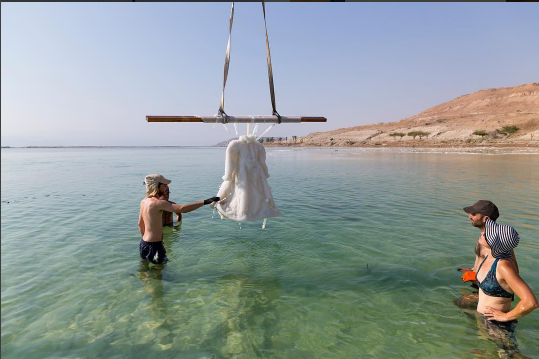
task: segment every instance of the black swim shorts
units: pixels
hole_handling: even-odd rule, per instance
[[[160,264],[164,263],[168,260],[166,255],[166,251],[163,244],[163,241],[155,242],[147,242],[141,239],[139,246],[141,259],[145,259],[155,264]]]

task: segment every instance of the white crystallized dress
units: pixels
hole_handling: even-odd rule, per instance
[[[255,136],[240,136],[238,140],[230,141],[226,152],[225,173],[222,178],[224,182],[221,185],[217,195],[222,200],[215,205],[222,219],[231,219],[237,221],[250,221],[279,216],[280,212],[276,207],[266,178],[270,177],[266,163],[266,154],[264,146],[256,140]]]

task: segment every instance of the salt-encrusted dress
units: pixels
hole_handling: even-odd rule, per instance
[[[264,146],[256,140],[255,136],[240,136],[240,138],[229,143],[226,153],[225,174],[222,178],[223,182],[217,195],[222,200],[215,205],[222,219],[231,219],[237,221],[248,221],[279,216],[280,212],[276,207],[266,178],[270,177],[266,163],[266,154]]]

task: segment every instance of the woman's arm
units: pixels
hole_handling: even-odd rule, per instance
[[[507,284],[520,299],[519,303],[515,307],[514,309],[506,313],[491,307],[486,307],[484,314],[488,319],[503,322],[513,320],[527,315],[539,306],[537,299],[532,291],[525,281],[518,274],[511,260],[500,260],[498,263],[498,268],[497,275],[498,281],[504,280]]]
[[[519,269],[515,254],[513,249],[511,249],[512,258],[511,256],[511,258],[515,267],[517,273],[519,273]]]

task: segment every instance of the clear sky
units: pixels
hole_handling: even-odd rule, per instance
[[[165,123],[146,123],[145,115],[212,115],[217,113],[220,100],[231,3],[1,3],[1,142],[3,146],[179,145],[210,145],[234,137],[234,125],[228,125],[229,133],[220,125]],[[275,3],[269,2],[266,8],[275,84],[277,109],[281,115],[326,116],[326,124],[292,124],[275,126],[267,136],[288,137],[370,123],[390,122],[414,115],[432,106],[484,88],[512,86],[539,81],[539,3]],[[229,74],[225,96],[225,111],[231,115],[270,115],[271,111],[266,62],[264,26],[260,3],[236,3]],[[247,131],[244,124],[238,126],[241,135]]]

